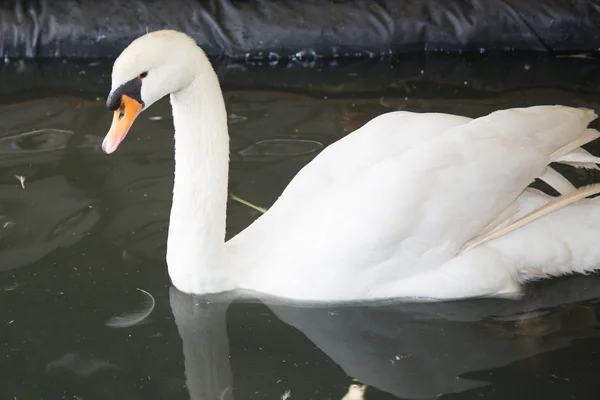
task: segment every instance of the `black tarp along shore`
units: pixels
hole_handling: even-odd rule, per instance
[[[375,57],[425,51],[452,52],[507,51],[600,52],[600,0],[288,0],[106,0],[102,1],[82,0],[9,0],[0,4],[0,56],[14,58],[91,58],[116,57],[132,40],[148,31],[163,29],[175,29],[188,33],[211,55],[221,55],[237,59],[262,59],[274,62],[283,59],[346,56]]]

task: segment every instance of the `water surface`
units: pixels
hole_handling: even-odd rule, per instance
[[[524,300],[478,300],[446,303],[304,308],[261,301],[231,301],[222,297],[193,298],[171,289],[164,259],[173,176],[173,130],[168,101],[160,101],[140,117],[118,152],[108,158],[99,148],[113,116],[103,106],[109,83],[110,61],[91,62],[11,63],[0,69],[0,389],[0,399],[342,399],[355,378],[367,387],[365,399],[596,399],[600,344],[599,318],[600,278],[594,275],[563,278],[531,285]],[[503,107],[556,103],[600,109],[598,60],[530,55],[464,57],[460,58],[438,55],[356,64],[289,65],[276,68],[215,63],[224,87],[230,123],[232,153],[230,192],[264,208],[270,206],[297,171],[325,147],[380,113],[396,109],[450,112],[476,117]],[[257,212],[232,200],[228,209],[228,237],[241,230],[258,216]],[[577,185],[600,181],[598,171],[578,171],[564,167],[560,169]],[[122,316],[145,311],[152,303],[147,293],[156,301],[150,316],[131,326]],[[598,146],[590,145],[587,150],[600,154]]]

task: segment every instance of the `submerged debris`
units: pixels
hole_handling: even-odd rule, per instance
[[[25,180],[26,180],[25,176],[17,175],[15,175],[15,178],[19,181],[21,186],[24,191],[25,188]]]
[[[119,369],[117,366],[107,361],[96,358],[91,354],[76,352],[70,352],[46,365],[46,373],[55,368],[68,370],[81,377],[88,377],[98,372],[109,370],[114,370]]]
[[[7,221],[2,223],[2,228],[5,229],[12,228],[15,224],[15,223],[11,221]],[[1,217],[0,220],[2,219]]]
[[[220,400],[223,400],[225,398],[225,394],[232,388],[228,386],[225,390],[221,393]]]
[[[556,58],[564,58],[583,59],[595,59],[590,54],[584,53],[580,53],[578,54],[568,54],[556,55]]]
[[[144,303],[144,308],[140,311],[133,312],[125,314],[121,316],[113,316],[107,321],[106,325],[113,328],[125,328],[130,327],[139,323],[145,319],[150,315],[153,310],[155,306],[155,301],[152,295],[146,291],[142,289],[136,288],[147,296],[146,300]]]
[[[230,195],[232,199],[251,208],[264,214],[267,210],[265,208],[254,205],[249,202],[238,197],[232,194]]]
[[[233,114],[229,114],[228,118],[228,122],[232,124],[235,123],[241,122],[247,120],[248,118],[244,116],[242,116],[235,114],[231,113]]]
[[[349,387],[347,392],[341,400],[364,400],[365,392],[367,388],[367,385],[363,384],[357,379],[353,379],[353,383]]]

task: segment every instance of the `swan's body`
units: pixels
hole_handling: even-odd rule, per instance
[[[246,289],[297,300],[341,301],[413,296],[442,299],[517,293],[524,277],[546,276],[594,269],[600,260],[600,248],[590,241],[600,229],[600,203],[595,200],[583,200],[463,253],[464,247],[482,234],[507,225],[552,199],[548,196],[526,187],[540,177],[565,194],[576,189],[548,167],[552,160],[587,167],[598,160],[578,146],[599,136],[597,132],[586,128],[597,115],[590,110],[556,106],[545,106],[498,111],[476,120],[453,115],[398,112],[382,115],[324,150],[295,177],[272,208],[234,238],[224,244],[227,191],[229,141],[224,103],[217,77],[203,52],[186,36],[169,30],[147,34],[133,42],[115,62],[108,106],[116,111],[115,119],[102,147],[109,153],[115,150],[140,111],[170,93],[175,127],[175,175],[167,254],[168,271],[175,287],[184,292],[197,294],[235,289]]]

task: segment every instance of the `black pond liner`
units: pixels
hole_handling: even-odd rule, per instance
[[[307,61],[321,57],[363,57],[372,58],[418,51],[460,52],[467,51],[551,51],[555,52],[592,51],[600,50],[600,0],[326,0],[115,0],[93,1],[9,0],[0,5],[0,54],[4,57],[115,57],[135,38],[147,32],[162,29],[175,29],[191,35],[209,54],[274,62],[284,59]]]

